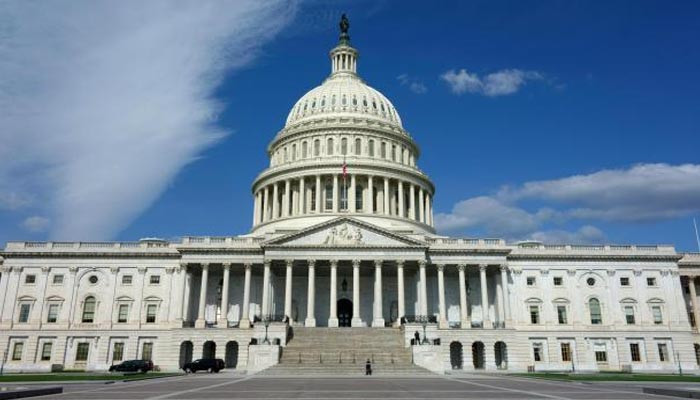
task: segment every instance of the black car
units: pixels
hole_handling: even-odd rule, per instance
[[[195,373],[198,371],[205,370],[211,372],[217,373],[221,370],[225,368],[225,362],[221,359],[199,359],[194,361],[184,364],[182,368],[186,373]]]
[[[149,371],[153,370],[153,362],[149,360],[128,360],[118,364],[110,366],[109,371],[112,372],[138,372],[145,373]]]

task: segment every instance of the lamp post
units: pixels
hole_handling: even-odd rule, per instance
[[[6,348],[3,353],[3,357],[2,364],[0,364],[0,376],[2,376],[4,371],[4,366],[6,362],[8,353],[8,349]]]
[[[423,315],[418,317],[418,318],[422,325],[423,329],[423,338],[420,344],[424,345],[429,343],[427,339],[426,330],[427,325],[429,320],[428,316],[423,316]]]
[[[271,319],[269,315],[265,315],[263,318],[263,322],[265,327],[265,337],[263,341],[263,343],[269,345],[270,343],[268,335],[268,329],[271,322]]]
[[[682,367],[678,351],[676,351],[676,359],[677,359],[679,375],[682,376],[683,374]]]

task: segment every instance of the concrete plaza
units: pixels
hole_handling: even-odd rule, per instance
[[[700,388],[698,384],[672,383],[617,383],[605,382],[597,383],[561,382],[504,376],[482,375],[399,377],[277,377],[247,376],[223,373],[214,375],[202,374],[123,383],[65,384],[63,395],[39,397],[43,399],[99,399],[104,400],[129,399],[208,399],[335,399],[505,399],[661,399],[670,397],[642,394],[642,387],[691,387]]]

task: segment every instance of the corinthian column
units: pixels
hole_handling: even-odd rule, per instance
[[[320,175],[316,175],[316,181],[315,188],[316,186],[315,195],[315,207],[314,212],[318,214],[319,213],[320,213],[322,209],[321,200],[321,177]]]
[[[205,312],[207,291],[208,279],[208,264],[202,264],[202,273],[200,287],[200,296],[198,310],[198,317],[195,325],[197,328],[201,328],[205,327],[206,323],[205,318]]]
[[[228,328],[228,313],[229,301],[228,294],[229,288],[230,268],[230,264],[222,264],[223,274],[222,295],[220,307],[221,311],[220,316],[218,323],[219,327]]]
[[[270,219],[277,219],[279,216],[279,187],[278,182],[275,182],[273,187],[273,191],[272,212],[272,218]]]
[[[421,299],[420,306],[421,315],[426,316],[428,315],[428,308],[427,304],[428,300],[427,297],[426,266],[427,262],[424,260],[420,260],[419,263],[420,288],[420,295]]]
[[[410,219],[415,220],[416,220],[416,214],[415,193],[415,187],[413,183],[411,183],[409,189],[409,198],[410,216],[409,214]]]
[[[465,273],[466,265],[460,263],[458,266],[459,279],[460,301],[460,320],[462,329],[470,328],[471,326],[468,315],[467,302],[466,284],[465,279]]]
[[[337,260],[331,260],[330,265],[330,310],[328,324],[329,327],[338,327],[337,308]]]
[[[242,310],[239,325],[240,328],[246,329],[250,327],[249,309],[250,307],[250,292],[251,274],[251,270],[252,264],[246,263],[244,266],[245,271],[244,280],[244,289]]]
[[[270,276],[271,260],[265,260],[264,263],[263,279],[262,302],[262,313],[261,318],[264,318],[270,314],[270,301],[269,296]]]
[[[338,176],[337,174],[333,174],[333,197],[332,212],[337,213],[339,209],[339,189]]]
[[[350,174],[350,186],[349,193],[347,193],[348,203],[348,210],[353,213],[356,212],[356,178],[355,174]]]
[[[375,274],[374,297],[374,313],[372,327],[385,327],[385,322],[383,317],[382,282],[382,260],[375,260]]]
[[[405,298],[404,275],[404,260],[397,260],[397,285],[398,297],[397,301],[398,305],[397,326],[401,326],[401,320],[405,315]]]
[[[375,197],[373,183],[373,178],[372,176],[368,176],[368,199],[367,204],[365,207],[367,213],[372,214],[374,213],[374,207]]]
[[[308,260],[308,280],[307,303],[307,314],[305,322],[305,327],[312,327],[316,326],[315,313],[314,307],[315,303],[315,260]]]
[[[267,222],[270,218],[270,213],[269,208],[270,210],[269,203],[269,186],[264,187],[264,194],[263,215],[263,222]]]
[[[306,201],[305,182],[305,178],[303,177],[299,179],[299,192],[298,215],[304,215],[306,211]]]
[[[404,199],[404,193],[403,182],[400,180],[398,180],[398,216],[403,218],[404,216],[405,218]]]
[[[441,328],[447,328],[447,326],[445,296],[444,271],[444,265],[441,264],[437,265],[438,279],[438,288],[439,310],[439,324]]]
[[[487,265],[481,264],[483,265],[479,265],[480,276],[481,294],[481,300],[483,328],[490,328],[489,308],[488,301],[488,296],[487,289],[488,283],[486,277],[486,271]]]
[[[292,274],[293,260],[287,260],[286,263],[285,291],[285,316],[289,319],[290,325],[292,321]]]
[[[291,214],[289,212],[290,208],[291,203],[292,205],[291,196],[291,187],[290,180],[286,178],[285,183],[285,190],[283,202],[283,210],[282,215],[283,217],[287,217]]]
[[[356,327],[362,326],[362,321],[360,313],[360,260],[352,260],[353,272],[353,316],[351,322],[351,326]]]
[[[695,321],[695,329],[700,331],[700,310],[698,306],[697,295],[695,284],[695,276],[688,276],[688,281],[692,306],[693,310],[693,314]]]
[[[389,178],[385,177],[384,178],[383,200],[383,211],[384,215],[390,215],[390,201]]]
[[[500,265],[501,279],[501,287],[503,302],[504,317],[504,321],[506,325],[510,325],[511,321],[509,303],[508,279],[507,275],[508,271],[508,267],[505,265]]]

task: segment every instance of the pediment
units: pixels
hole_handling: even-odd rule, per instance
[[[398,234],[368,223],[351,218],[344,217],[322,223],[297,232],[273,239],[263,243],[263,247],[315,247],[338,248],[371,247],[427,247],[427,243]]]

